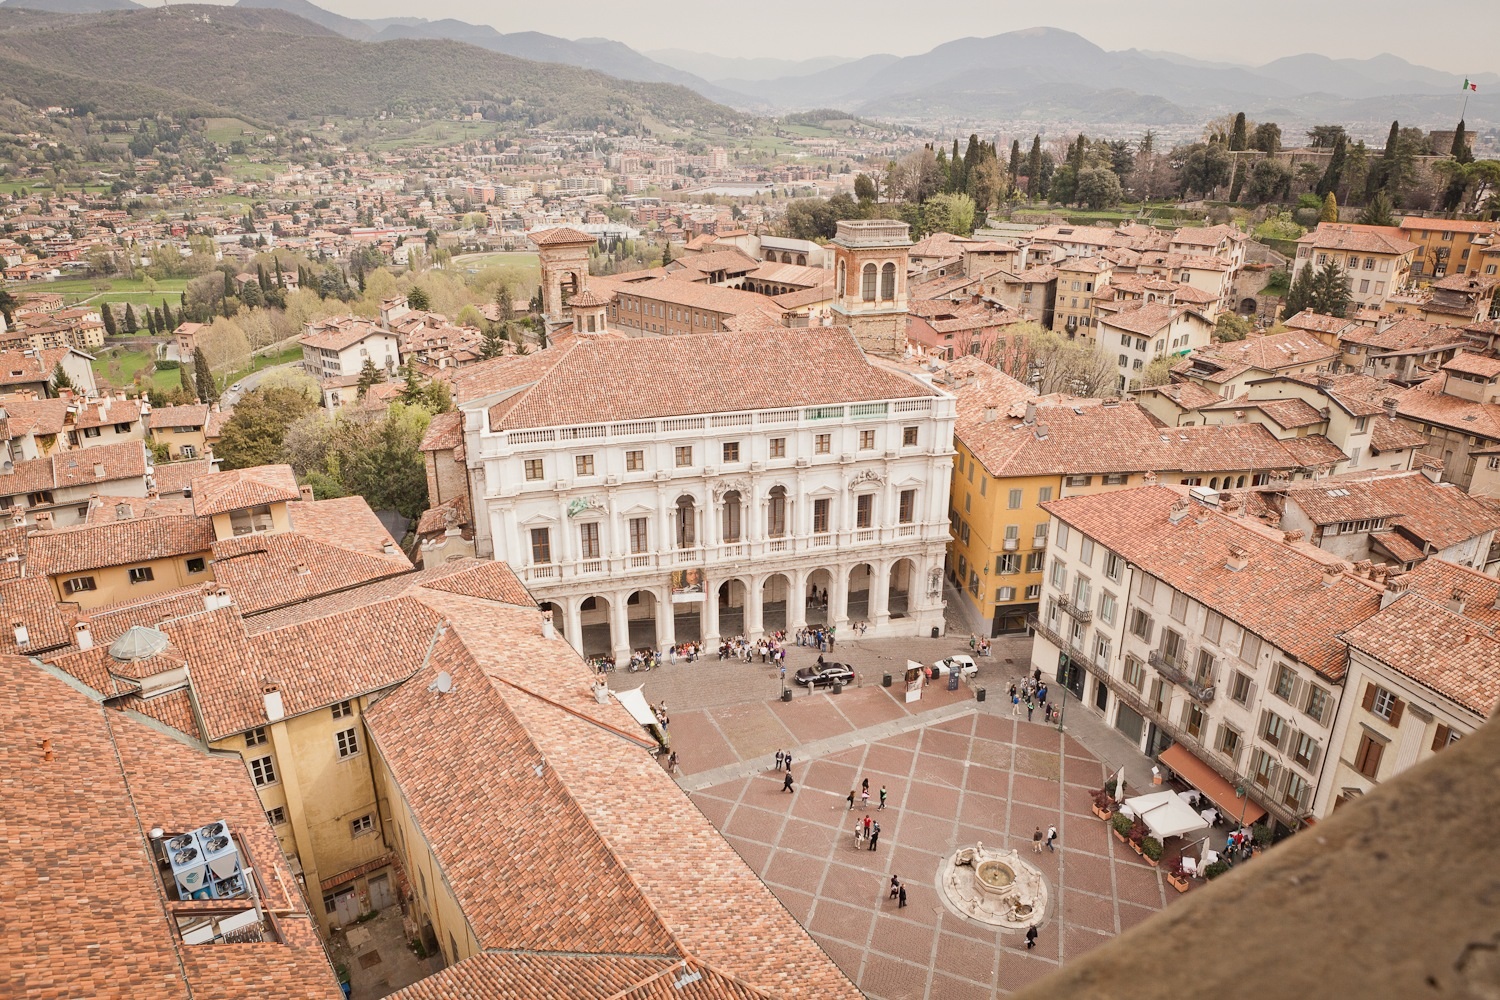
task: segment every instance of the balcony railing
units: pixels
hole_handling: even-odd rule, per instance
[[[1107,678],[1107,672],[1102,670],[1083,650],[1070,639],[1064,637],[1043,620],[1034,612],[1028,612],[1027,622],[1032,628],[1068,654],[1071,662],[1080,666],[1089,672]]]
[[[1215,698],[1215,687],[1211,682],[1206,684],[1200,682],[1183,668],[1177,658],[1171,656],[1158,649],[1148,651],[1148,663],[1160,673],[1164,678],[1181,687],[1195,700],[1207,704]]]
[[[1060,609],[1080,623],[1089,623],[1094,615],[1092,609],[1085,605],[1081,605],[1069,596],[1058,597],[1057,604]]]

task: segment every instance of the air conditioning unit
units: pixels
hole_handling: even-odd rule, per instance
[[[189,833],[167,839],[165,846],[165,852],[181,899],[207,899],[212,897],[209,882],[209,870],[200,844],[195,834]]]
[[[238,874],[242,868],[237,848],[225,821],[217,821],[199,829],[196,835],[212,880],[216,882],[228,879]]]

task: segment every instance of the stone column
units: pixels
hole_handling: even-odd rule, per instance
[[[830,567],[830,574],[833,578],[830,587],[828,615],[830,624],[836,626],[841,638],[848,638],[848,597],[849,567],[840,563]]]
[[[561,607],[562,622],[554,622],[554,626],[560,628],[569,644],[581,655],[583,654],[581,611],[579,607],[582,599],[574,597],[569,597],[553,602]]]
[[[871,575],[868,618],[869,625],[874,629],[879,629],[889,623],[889,595],[890,581],[889,577],[895,562],[883,563],[871,563]]]
[[[718,590],[721,584],[718,580],[705,579],[704,590],[704,599],[701,617],[701,633],[705,646],[712,647],[717,645],[720,640]]]
[[[623,663],[622,658],[628,660],[630,650],[628,608],[628,592],[615,592],[610,595],[609,621],[610,625],[610,642],[617,664]]]
[[[666,596],[664,601],[661,595],[656,595],[656,631],[658,648],[663,650],[676,644],[674,612],[674,606],[671,602],[671,596],[670,585],[663,588],[662,593]]]
[[[789,580],[790,590],[787,599],[787,630],[793,633],[798,629],[806,626],[806,604],[807,574],[801,570],[788,570],[786,574]]]
[[[754,641],[762,637],[764,633],[763,610],[763,578],[752,576],[746,585],[745,610],[745,627],[747,638]]]

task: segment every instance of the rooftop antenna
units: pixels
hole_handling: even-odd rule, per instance
[[[447,672],[442,670],[431,684],[426,688],[430,692],[436,692],[440,694],[447,694],[453,689],[453,677]]]

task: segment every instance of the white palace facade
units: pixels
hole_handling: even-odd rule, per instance
[[[456,385],[476,553],[508,561],[574,647],[589,656],[744,636],[751,638],[812,624],[867,625],[869,635],[926,635],[943,625],[942,566],[949,532],[947,516],[955,400],[922,379],[866,357],[847,328],[821,327],[660,338],[574,337],[536,354],[477,365]]]

